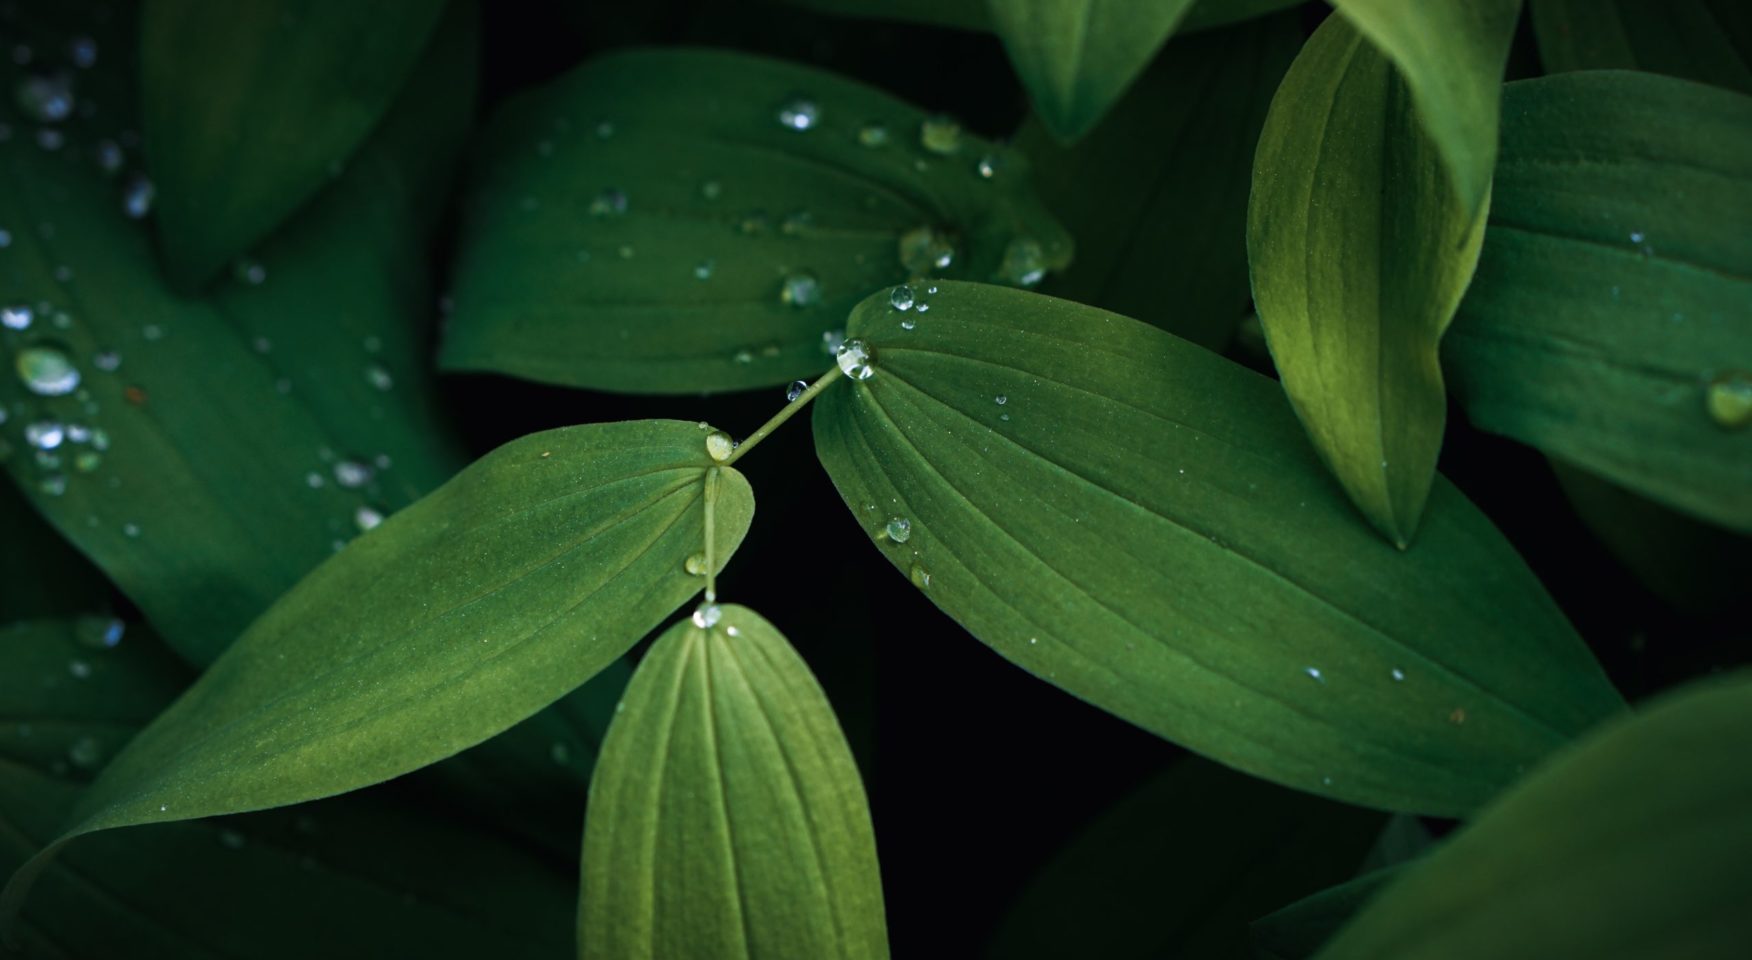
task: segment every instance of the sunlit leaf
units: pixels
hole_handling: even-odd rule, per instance
[[[1542,958],[1737,957],[1752,940],[1752,829],[1752,766],[1745,763],[1745,744],[1752,735],[1752,676],[1744,672],[1691,686],[1585,739],[1508,791],[1468,826],[1382,891],[1318,956],[1325,958],[1392,958],[1398,960],[1444,957]]]
[[[1508,85],[1503,155],[1479,270],[1449,334],[1444,357],[1453,389],[1472,424],[1539,448],[1661,503],[1742,532],[1752,530],[1752,292],[1752,174],[1752,97],[1652,74],[1602,71],[1566,74]]]
[[[1447,411],[1437,348],[1476,265],[1486,211],[1469,213],[1456,194],[1435,146],[1420,127],[1408,88],[1391,64],[1341,17],[1331,17],[1309,41],[1274,98],[1255,159],[1247,231],[1254,299],[1275,366],[1317,450],[1371,524],[1403,548],[1413,539],[1435,472]]]
[[[489,371],[565,385],[638,393],[696,393],[768,385],[813,375],[830,362],[822,335],[841,326],[850,307],[875,289],[927,272],[967,278],[1034,282],[1069,259],[1069,239],[1032,196],[1024,160],[872,88],[823,71],[727,51],[668,50],[621,53],[593,59],[552,83],[507,102],[484,131],[454,278],[454,306],[440,362],[448,369]]]
[[[635,675],[604,747],[587,814],[579,920],[579,956],[587,958],[666,957],[866,958],[888,956],[882,897],[870,819],[857,769],[830,706],[807,667],[776,628],[745,607],[724,605],[677,624],[656,641]]]
[[[1104,709],[1242,771],[1353,803],[1455,815],[1476,808],[1540,757],[1619,708],[1618,697],[1548,596],[1490,522],[1443,480],[1433,487],[1418,550],[1402,554],[1359,523],[1306,442],[1275,383],[1148,325],[1081,305],[997,287],[943,282],[934,294],[918,287],[929,312],[896,311],[881,294],[855,309],[848,331],[875,351],[872,377],[834,384],[815,401],[817,450],[846,503],[888,557],[928,598],[1009,660]]]
[[[139,90],[147,163],[158,193],[158,224],[167,266],[183,286],[199,285],[257,243],[329,181],[365,139],[408,80],[445,7],[443,0],[405,0],[388,7],[337,0],[264,0],[218,4],[189,0],[151,0],[141,5]]]
[[[318,568],[273,606],[177,701],[119,755],[73,811],[62,841],[105,828],[247,811],[315,799],[375,783],[449,756],[523,720],[605,668],[702,585],[686,562],[702,545],[702,496],[710,470],[716,492],[717,559],[730,556],[752,518],[753,497],[739,473],[713,465],[698,426],[669,420],[574,427],[535,434],[504,445]],[[6,893],[15,901],[25,886],[16,878]]]
[[[1531,22],[1545,68],[1550,73],[1595,69],[1625,69],[1642,70],[1705,82],[1752,94],[1752,5],[1739,0],[1615,0],[1609,4],[1591,0],[1530,0]]]

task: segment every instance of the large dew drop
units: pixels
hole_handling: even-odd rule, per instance
[[[962,148],[962,130],[958,121],[946,115],[935,115],[923,121],[920,128],[920,143],[927,151],[937,154],[947,156],[956,154]]]
[[[1019,237],[1010,241],[1006,247],[998,276],[1005,282],[1023,287],[1033,287],[1043,279],[1046,271],[1046,263],[1044,251],[1039,242],[1029,237]]]
[[[890,304],[897,311],[908,311],[913,307],[915,300],[914,291],[907,284],[894,287],[890,295]]]
[[[837,351],[836,360],[843,373],[849,378],[855,380],[867,380],[875,374],[874,355],[871,349],[861,340],[851,340],[842,344]]]
[[[898,516],[890,519],[884,527],[884,533],[889,540],[898,544],[907,542],[911,534],[911,523],[907,518]]]
[[[903,267],[910,273],[916,276],[929,274],[937,270],[945,269],[953,264],[957,253],[952,238],[930,226],[926,225],[913,228],[900,236],[897,246],[897,253]]]
[[[705,441],[706,450],[713,460],[720,463],[725,462],[733,455],[737,443],[726,433],[715,429],[707,434]]]
[[[63,396],[77,389],[81,381],[81,374],[63,349],[55,345],[41,344],[21,349],[16,358],[16,369],[24,385],[32,392],[42,396]]]

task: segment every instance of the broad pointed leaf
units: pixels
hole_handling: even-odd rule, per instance
[[[1752,95],[1752,6],[1739,0],[1616,0],[1610,4],[1591,0],[1530,0],[1531,22],[1545,69],[1551,73],[1596,69],[1641,70],[1705,82]]]
[[[1034,181],[1044,201],[1078,239],[1078,258],[1061,274],[1047,279],[1042,291],[1126,314],[1220,351],[1227,345],[1248,304],[1245,219],[1249,184],[1249,163],[1272,95],[1303,38],[1295,15],[1284,15],[1171,41],[1096,130],[1072,147],[1060,146],[1036,116],[1018,134],[1016,146],[1034,162]]]
[[[0,223],[16,226],[0,266],[0,304],[21,310],[0,332],[0,402],[8,413],[0,437],[18,452],[3,464],[44,515],[127,593],[169,643],[194,663],[210,663],[267,605],[350,537],[439,484],[461,464],[436,421],[417,327],[431,306],[424,244],[447,169],[470,118],[473,81],[470,6],[460,3],[438,32],[404,99],[365,149],[364,158],[259,254],[251,269],[206,300],[179,299],[164,288],[141,228],[125,218],[119,190],[94,159],[127,123],[128,107],[106,83],[130,63],[121,36],[101,34],[99,64],[81,83],[99,107],[90,122],[66,129],[60,150],[8,149],[0,157]],[[63,37],[39,44],[39,50],[68,49]],[[118,12],[114,34],[130,21]]]
[[[1341,17],[1331,17],[1309,41],[1274,98],[1255,159],[1247,231],[1255,301],[1274,363],[1315,446],[1368,521],[1403,549],[1413,539],[1434,475],[1447,412],[1437,347],[1476,266],[1486,211],[1471,213],[1458,199],[1434,143],[1420,128],[1407,86],[1389,62]]]
[[[1465,214],[1478,214],[1487,204],[1497,148],[1500,101],[1505,69],[1520,10],[1520,0],[1332,0],[1333,6],[1401,70],[1422,121],[1440,156],[1447,163],[1449,179]]]
[[[158,225],[168,269],[183,287],[199,285],[256,244],[329,181],[367,137],[409,78],[445,7],[443,0],[408,0],[387,8],[338,0],[252,0],[248,3],[214,4],[190,0],[150,0],[142,5],[140,23],[142,121],[148,166],[158,192]]]
[[[1116,960],[1151,960],[1164,957],[1248,958],[1248,921],[1289,899],[1347,877],[1366,852],[1384,816],[1281,789],[1191,756],[1180,761],[1107,810],[1060,851],[1022,890],[993,938],[988,956],[1005,960],[1085,956]]]
[[[1752,275],[1752,152],[1752,97],[1652,74],[1589,71],[1510,84],[1506,98],[1504,153],[1479,270],[1447,340],[1446,369],[1469,420],[1478,427],[1528,443],[1661,503],[1742,532],[1752,531]]]
[[[484,134],[454,277],[454,304],[441,361],[447,369],[489,371],[565,385],[639,393],[693,393],[763,386],[813,375],[830,362],[822,340],[867,293],[919,273],[1034,282],[1069,259],[1069,240],[1029,193],[1026,164],[946,122],[932,121],[929,149],[923,142],[925,113],[875,90],[820,70],[735,53],[700,50],[626,52],[596,59],[502,107]]]
[[[1319,955],[1322,959],[1390,957],[1399,960],[1442,957],[1545,958],[1738,957],[1752,938],[1752,817],[1752,766],[1745,763],[1745,745],[1752,734],[1752,674],[1743,672],[1693,685],[1577,744],[1506,793],[1471,824],[1385,889]]]
[[[1252,939],[1257,960],[1305,960],[1317,954],[1324,943],[1338,930],[1348,923],[1372,897],[1403,874],[1405,866],[1397,865],[1373,870],[1299,900],[1257,920],[1251,925]]]
[[[1193,5],[1191,0],[988,0],[993,25],[1028,92],[1037,115],[1060,141],[1072,142],[1087,134],[1117,101],[1155,55]]]
[[[714,607],[721,619],[702,629],[700,616],[678,623],[657,640],[636,672],[605,745],[587,813],[579,919],[579,956],[587,958],[672,957],[886,958],[887,941],[873,832],[857,769],[828,701],[805,664],[775,627],[746,607]]]
[[[848,331],[875,352],[873,376],[832,385],[814,402],[817,450],[850,510],[878,537],[878,548],[941,608],[1009,660],[1108,711],[1246,773],[1362,805],[1452,815],[1475,809],[1537,759],[1620,707],[1619,699],[1562,615],[1506,541],[1458,491],[1439,479],[1432,490],[1420,549],[1401,554],[1358,523],[1303,438],[1275,383],[1146,324],[1077,304],[991,286],[945,283],[923,297],[929,312],[895,311],[881,294],[855,309]]]
[[[694,423],[644,421],[576,427],[531,435],[501,447],[318,568],[264,614],[193,686],[118,756],[74,811],[61,842],[99,829],[260,809],[346,792],[419,768],[497,734],[567,693],[608,665],[702,585],[684,564],[702,545],[702,495],[708,470],[719,470],[716,558],[730,556],[753,515],[752,495],[739,473],[715,466]]]

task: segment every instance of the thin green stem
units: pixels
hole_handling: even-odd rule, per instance
[[[732,465],[762,440],[799,411],[805,407],[827,386],[843,375],[837,364],[823,374],[794,401],[790,401],[781,410],[741,443],[723,464],[727,466]]]
[[[707,470],[704,480],[704,540],[703,553],[705,572],[705,583],[704,598],[706,603],[716,602],[715,579],[716,566],[715,557],[715,503],[720,473],[719,467],[712,467]]]

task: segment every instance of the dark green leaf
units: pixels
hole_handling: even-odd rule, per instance
[[[104,576],[67,543],[40,517],[9,480],[0,478],[0,529],[5,531],[4,546],[0,548],[0,623],[43,617],[67,616],[108,606],[109,588]],[[17,452],[9,451],[10,440],[0,434],[0,461]]]
[[[717,559],[730,556],[752,517],[753,496],[739,473],[713,465],[696,424],[645,421],[569,428],[527,436],[495,451],[318,568],[258,619],[194,686],[117,757],[71,815],[63,840],[104,828],[261,809],[345,792],[419,768],[497,734],[567,693],[608,665],[702,585],[683,565],[702,544],[702,494],[709,471],[717,471]]]
[[[1042,291],[1139,318],[1216,350],[1225,348],[1248,303],[1245,224],[1250,162],[1270,98],[1302,39],[1296,16],[1286,15],[1172,41],[1097,129],[1072,148],[1060,147],[1038,118],[1030,118],[1017,137],[1017,147],[1034,162],[1034,179],[1043,199],[1077,239],[1078,257],[1065,272],[1048,280]]]
[[[1331,0],[1336,9],[1398,67],[1410,89],[1418,115],[1444,161],[1462,210],[1474,215],[1486,207],[1497,148],[1500,99],[1505,68],[1520,11],[1520,0]]]
[[[1037,115],[1060,141],[1071,142],[1083,137],[1104,116],[1154,56],[1192,5],[1192,0],[988,0],[994,27],[1028,92]]]
[[[1304,439],[1276,384],[1154,327],[1084,306],[997,287],[943,282],[923,315],[894,311],[883,293],[856,308],[848,331],[875,349],[874,376],[827,388],[813,414],[818,451],[842,496],[890,560],[972,633],[1020,666],[1127,720],[1246,772],[1353,803],[1457,815],[1477,807],[1544,754],[1620,707],[1617,696],[1550,598],[1487,519],[1441,479],[1433,487],[1418,550],[1401,554],[1360,524]],[[911,521],[901,543],[884,531],[893,516]]]
[[[1105,812],[1060,852],[1018,896],[994,938],[987,955],[1006,959],[1083,957],[1124,960],[1168,957],[1247,958],[1249,920],[1293,897],[1347,877],[1365,853],[1383,816],[1293,793],[1197,759],[1187,757]]]
[[[193,0],[151,0],[142,5],[140,95],[148,166],[158,191],[158,225],[168,269],[184,287],[200,284],[252,247],[328,182],[362,143],[409,78],[446,5],[440,0],[413,0],[388,7],[344,1],[251,0],[247,3],[212,4]]]
[[[474,83],[469,8],[463,3],[446,19],[403,100],[349,172],[259,255],[261,274],[236,280],[208,301],[179,299],[164,289],[142,231],[125,218],[115,191],[92,160],[95,144],[125,123],[126,107],[103,99],[91,125],[69,130],[61,150],[11,149],[0,154],[0,222],[17,227],[0,267],[4,304],[28,304],[35,315],[27,330],[0,329],[0,398],[11,414],[0,430],[19,453],[4,463],[44,515],[129,595],[168,642],[195,663],[211,662],[263,608],[358,530],[436,486],[460,464],[434,420],[423,348],[415,331],[430,309],[424,237],[452,154],[469,121]],[[30,349],[43,377],[42,357],[71,364],[81,380],[72,391],[64,373],[31,389],[13,373]],[[59,424],[61,438],[53,449],[31,450],[28,431],[36,423]],[[99,45],[126,66],[125,45],[111,36]]]
[[[937,237],[954,248],[948,275],[979,279],[1033,276],[1069,260],[1069,240],[1029,193],[1026,163],[944,122],[932,122],[935,152],[921,143],[925,114],[874,89],[819,70],[729,52],[672,50],[615,54],[595,60],[502,108],[486,131],[454,282],[455,306],[441,360],[448,369],[493,371],[558,384],[641,393],[693,393],[768,385],[813,375],[829,362],[822,336],[871,290],[937,269],[922,241]],[[987,158],[997,164],[989,181],[977,169]],[[862,145],[878,129],[886,139],[877,146]]]
[[[1229,25],[1264,16],[1277,11],[1301,5],[1304,0],[1198,0],[1175,32],[1182,34]]]
[[[1615,0],[1609,4],[1591,0],[1530,0],[1531,22],[1545,69],[1552,73],[1594,69],[1640,69],[1708,83],[1752,94],[1752,6],[1741,0]]]
[[[1505,794],[1470,825],[1384,890],[1318,955],[1323,958],[1391,958],[1401,960],[1442,957],[1549,958],[1740,957],[1752,939],[1752,849],[1752,765],[1745,763],[1745,746],[1752,734],[1752,674],[1741,673],[1692,686],[1574,746]]]
[[[1315,955],[1332,934],[1350,921],[1368,900],[1403,873],[1405,867],[1393,866],[1372,871],[1302,899],[1252,923],[1252,939],[1258,960],[1304,960]]]
[[[587,815],[579,916],[581,958],[692,957],[886,958],[887,940],[874,840],[862,784],[831,707],[806,665],[773,626],[746,607],[723,605],[676,624],[656,641],[633,678],[604,748]]]
[[[1752,178],[1752,98],[1690,82],[1641,73],[1586,72],[1510,84],[1506,98],[1504,151],[1479,271],[1447,339],[1446,370],[1469,419],[1478,427],[1528,443],[1662,503],[1740,532],[1752,530],[1752,330],[1747,311],[1752,291]]]
[[[788,4],[834,15],[925,24],[974,31],[992,31],[993,20],[986,0],[783,0]],[[1197,0],[1181,22],[1176,32],[1183,33],[1229,25],[1300,4],[1304,0]]]
[[[1416,530],[1435,472],[1447,411],[1437,348],[1476,265],[1486,210],[1471,211],[1458,199],[1434,143],[1420,128],[1406,84],[1390,64],[1342,17],[1331,17],[1311,37],[1275,96],[1256,154],[1247,234],[1255,301],[1275,365],[1293,405],[1327,464],[1369,521],[1403,549]]]

